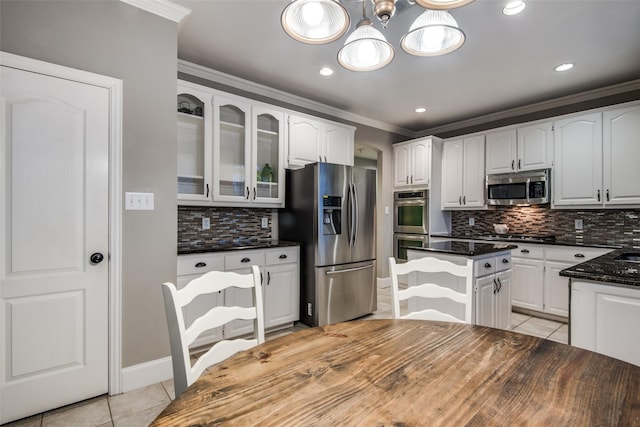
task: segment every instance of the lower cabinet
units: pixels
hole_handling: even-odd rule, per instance
[[[638,342],[640,342],[640,329],[636,325],[640,324],[640,289],[620,286],[586,280],[572,279],[571,288],[570,345],[597,352],[609,356],[640,366],[640,351],[638,351]]]
[[[295,321],[299,319],[299,247],[287,247],[210,253],[178,256],[178,270],[177,287],[182,288],[190,281],[209,271],[232,271],[243,274],[249,273],[251,265],[258,265],[261,271],[263,296],[265,329],[276,329],[289,326]],[[220,305],[231,306],[252,306],[251,290],[231,288],[216,294],[198,297],[185,311],[185,320],[188,326],[196,318],[212,307]],[[222,327],[207,331],[196,340],[192,347],[195,348],[221,339],[244,335],[252,331],[252,321],[234,321]]]
[[[478,325],[487,326],[502,329],[511,329],[511,260],[510,254],[498,257],[475,261],[477,263],[482,264],[485,271],[490,271],[490,273],[475,279],[475,301],[476,323]]]
[[[518,248],[512,251],[513,274],[512,289],[512,306],[564,318],[568,318],[569,298],[568,278],[559,276],[560,271],[609,252],[611,249],[550,245],[526,245],[518,244]]]

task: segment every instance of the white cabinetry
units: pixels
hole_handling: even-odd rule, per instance
[[[518,127],[491,132],[486,135],[486,174],[495,174],[551,168],[553,155],[553,135],[551,122],[541,122]]]
[[[609,206],[640,205],[640,168],[638,164],[640,157],[640,105],[605,111],[603,115],[603,147],[604,203]]]
[[[637,160],[640,156],[640,146],[637,142],[640,137],[640,105],[634,105],[555,121],[554,207],[570,206],[601,207],[612,207],[617,208],[632,205],[640,205],[640,170],[637,166]]]
[[[561,317],[568,317],[568,278],[559,276],[560,271],[609,252],[610,249],[548,245],[525,245],[517,243],[519,248],[512,250],[513,273],[512,278],[512,306]]]
[[[553,200],[554,206],[594,205],[601,205],[603,200],[602,187],[602,113],[592,113],[590,114],[559,120],[554,123],[554,158],[555,164],[553,176]]]
[[[288,131],[287,162],[287,168],[298,168],[310,163],[319,162],[324,162],[349,165],[353,166],[354,148],[354,138],[355,128],[353,127],[323,120],[308,116],[293,114],[287,114]]]
[[[485,177],[484,173],[485,161],[485,139],[484,135],[478,135],[465,138],[444,141],[442,168],[442,209],[458,209],[481,208],[486,207],[485,192]]]
[[[637,347],[640,340],[640,330],[637,326],[640,322],[640,290],[636,288],[619,286],[585,280],[571,279],[571,302],[570,341],[571,345],[600,353],[640,366],[640,352]]]
[[[189,204],[219,206],[239,206],[282,207],[284,203],[284,111],[270,106],[187,82],[178,81],[178,132],[177,136],[178,154],[178,199],[180,204]]]
[[[476,324],[486,326],[502,329],[511,329],[510,317],[511,309],[511,256],[508,254],[498,256],[474,261],[474,271],[476,272],[475,287],[475,300]]]
[[[259,265],[262,277],[265,324],[265,328],[275,329],[288,326],[299,319],[299,247],[287,247],[185,255],[178,256],[178,275],[177,282],[178,288],[182,288],[191,280],[209,271],[215,270],[224,271],[233,271],[243,274],[249,273],[251,265]],[[231,288],[214,295],[197,297],[185,313],[187,325],[210,308],[217,305],[232,305],[247,306],[252,304],[251,290]],[[204,333],[192,346],[197,347],[221,339],[247,334],[252,331],[252,325],[247,321],[236,320],[225,326]]]
[[[394,185],[395,189],[418,188],[429,188],[431,173],[431,165],[432,137],[417,140],[394,144],[393,148],[394,158]]]

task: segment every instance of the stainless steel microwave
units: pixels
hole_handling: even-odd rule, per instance
[[[504,174],[488,175],[486,180],[487,192],[487,201],[489,205],[526,205],[545,204],[550,202],[550,169],[527,172]]]

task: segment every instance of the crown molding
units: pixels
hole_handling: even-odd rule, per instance
[[[119,0],[122,2],[154,14],[177,23],[179,27],[180,27],[187,17],[191,14],[191,10],[189,9],[167,0]]]
[[[216,70],[183,60],[178,60],[178,71],[186,74],[229,86],[252,93],[263,96],[289,104],[353,122],[412,138],[416,137],[416,133],[410,130],[355,114],[321,103],[251,81]]]
[[[523,115],[531,114],[563,107],[577,103],[586,102],[631,91],[640,90],[640,79],[622,83],[562,97],[510,109],[444,125],[426,129],[420,132],[421,136],[432,135],[436,135],[476,126],[495,121],[502,120]]]

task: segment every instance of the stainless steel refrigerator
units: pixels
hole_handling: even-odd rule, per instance
[[[287,170],[285,208],[279,212],[279,236],[281,240],[301,242],[300,320],[310,326],[319,326],[357,318],[377,310],[375,231],[376,171],[327,163],[313,163],[299,170]]]

